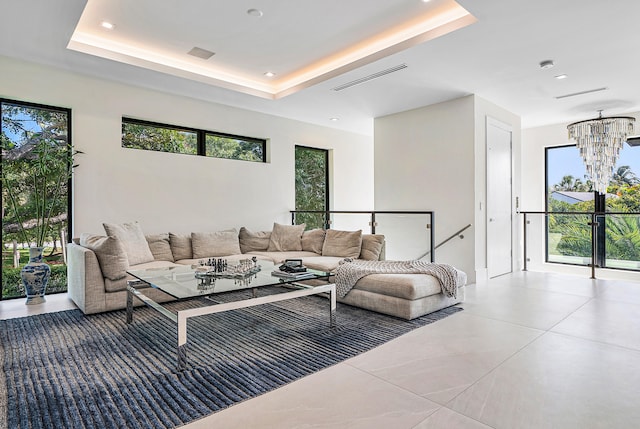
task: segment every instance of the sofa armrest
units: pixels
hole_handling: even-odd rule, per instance
[[[77,306],[86,314],[94,313],[102,311],[105,304],[105,284],[103,275],[95,253],[89,249],[74,243],[68,243],[67,250],[68,261],[67,265],[68,295]]]

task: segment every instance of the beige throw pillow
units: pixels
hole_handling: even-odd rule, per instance
[[[279,251],[283,252],[292,251],[302,251],[301,238],[307,224],[295,225],[285,225],[274,223],[273,229],[271,233],[269,245],[267,251]]]
[[[153,254],[154,260],[159,261],[165,261],[174,262],[174,258],[171,250],[169,238],[169,233],[160,233],[162,234],[147,235],[145,237],[148,243],[151,253]]]
[[[384,235],[380,235],[364,234],[362,237],[362,244],[359,259],[368,260],[378,260],[380,256],[385,238]]]
[[[314,230],[305,231],[302,236],[301,240],[302,250],[316,253],[321,255],[325,237],[325,230],[321,229],[312,229]]]
[[[265,231],[253,232],[242,226],[239,232],[239,242],[240,248],[242,253],[246,253],[254,251],[267,251],[269,244],[271,233],[270,231]]]
[[[175,261],[186,259],[193,259],[192,246],[191,239],[191,235],[179,234],[175,234],[170,232],[169,235],[170,247]]]
[[[129,267],[128,259],[123,246],[118,238],[111,236],[100,236],[86,233],[82,233],[80,239],[80,245],[89,249],[95,253],[103,275],[107,278],[114,281],[122,279],[127,276],[126,271]]]
[[[360,255],[362,240],[362,231],[338,231],[329,229],[327,230],[322,250],[322,256],[331,256],[347,258],[356,258]]]
[[[241,253],[239,243],[238,232],[234,229],[222,231],[205,233],[191,233],[191,239],[194,259],[203,258],[236,255]]]
[[[153,255],[146,240],[138,221],[120,224],[116,224],[102,223],[107,235],[119,239],[125,250],[129,265],[137,265],[143,263],[152,262],[154,259]]]

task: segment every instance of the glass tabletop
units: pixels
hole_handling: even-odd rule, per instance
[[[244,274],[240,273],[233,273],[234,269],[228,269],[221,273],[206,272],[211,267],[194,266],[176,266],[127,271],[127,273],[155,288],[161,290],[177,299],[184,299],[252,288],[276,285],[311,279],[317,279],[328,278],[329,273],[307,269],[308,276],[304,278],[284,278],[271,274],[281,265],[270,262],[258,260],[256,268]]]

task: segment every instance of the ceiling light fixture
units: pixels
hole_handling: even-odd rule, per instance
[[[329,119],[331,120],[330,121],[336,122],[339,121],[339,118],[333,117]]]
[[[569,138],[576,141],[576,145],[579,150],[585,164],[587,172],[593,183],[594,189],[601,194],[606,194],[621,148],[628,135],[633,133],[635,118],[631,117],[603,117],[600,109],[598,118],[576,122],[567,126]]]
[[[568,78],[568,75],[566,74],[561,74],[554,77],[559,80],[560,80]]]
[[[541,69],[550,69],[550,68],[554,67],[554,62],[551,60],[546,60],[541,62],[540,61],[539,65]]]
[[[102,21],[100,25],[104,28],[109,30],[113,30],[115,28],[115,24],[112,23],[107,21]]]
[[[251,16],[256,17],[261,17],[263,16],[263,12],[261,10],[253,8],[249,9],[248,9],[246,13]]]
[[[273,72],[269,71],[264,73],[264,76],[269,77],[274,77],[276,74]]]

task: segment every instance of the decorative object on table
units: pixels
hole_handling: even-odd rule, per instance
[[[202,286],[203,290],[212,289],[217,278],[226,278],[236,280],[235,284],[241,284],[247,287],[251,282],[252,278],[261,270],[261,266],[257,262],[257,258],[255,257],[240,260],[234,265],[230,265],[226,259],[218,258],[211,258],[199,261],[199,266],[195,267],[196,269],[195,277],[200,280],[198,288]]]
[[[606,194],[621,148],[627,137],[633,133],[635,118],[631,117],[603,117],[600,109],[598,118],[576,122],[568,125],[569,138],[575,140],[586,167],[587,172],[593,183],[594,190],[602,194]]]
[[[46,291],[46,287],[51,273],[51,269],[43,260],[43,247],[31,247],[29,250],[29,262],[21,269],[21,277],[27,296],[26,305],[42,304],[45,300],[44,296]]]

